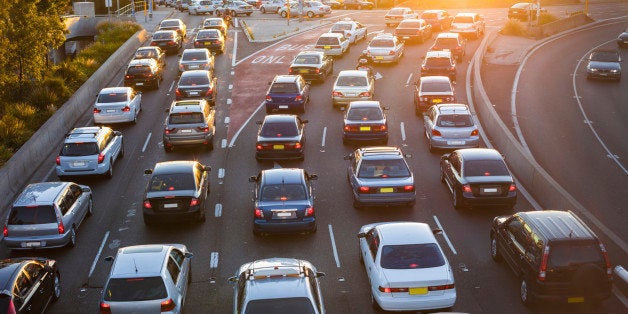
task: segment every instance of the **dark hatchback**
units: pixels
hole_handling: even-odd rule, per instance
[[[142,88],[159,89],[160,83],[163,80],[164,68],[159,65],[154,59],[133,59],[129,64],[125,72],[124,81],[124,86],[133,87],[137,89]]]
[[[150,44],[150,46],[157,46],[164,50],[165,52],[171,54],[177,54],[182,47],[182,44],[183,41],[181,36],[175,31],[169,30],[161,30],[163,31],[158,31],[153,34]]]
[[[344,116],[343,125],[343,144],[353,141],[380,141],[383,145],[387,145],[388,141],[388,127],[386,114],[383,112],[389,107],[382,107],[379,101],[355,101],[350,103]]]
[[[449,154],[442,155],[440,163],[441,180],[449,189],[453,197],[453,205],[455,209],[462,209],[472,207],[499,206],[511,211],[516,203],[517,195],[517,188],[513,178],[501,154],[493,149],[481,148],[458,149]]]
[[[165,68],[166,64],[166,58],[165,53],[160,47],[154,46],[144,46],[146,47],[141,47],[137,49],[133,59],[154,59],[161,68]]]
[[[304,160],[304,155],[305,137],[304,128],[308,120],[301,120],[297,115],[279,114],[267,115],[263,121],[256,122],[260,127],[257,135],[256,148],[256,154],[255,156],[257,160],[269,159],[273,160],[284,159],[293,159]]]
[[[197,99],[199,98],[206,99],[211,106],[215,105],[216,97],[216,86],[217,88],[216,78],[211,71],[201,70],[184,71],[180,77],[175,92],[175,96],[176,100],[189,99]]]
[[[621,79],[621,67],[620,63],[622,62],[621,56],[617,50],[594,50],[589,56],[586,68],[587,72],[587,79],[599,78],[600,79],[610,79],[620,81]]]
[[[310,92],[310,85],[299,75],[276,75],[272,82],[269,82],[270,86],[266,94],[266,98],[265,103],[266,113],[270,113],[280,111],[286,111],[304,113],[305,111],[305,105],[309,102]]]
[[[289,68],[289,75],[301,75],[306,81],[317,81],[322,82],[334,72],[334,59],[330,56],[326,56],[322,51],[301,51],[295,58]]]
[[[154,168],[145,170],[145,174],[151,175],[143,200],[143,217],[146,225],[151,225],[159,220],[166,222],[174,218],[179,218],[195,220],[204,223],[206,219],[205,213],[210,192],[209,172],[212,168],[195,161],[170,161],[157,163]]]
[[[428,51],[421,66],[420,70],[421,76],[448,76],[452,82],[456,81],[456,65],[450,51]]]
[[[199,30],[194,39],[194,48],[205,48],[212,52],[216,52],[221,54],[224,53],[225,45],[225,39],[223,35],[219,30],[213,29],[202,29],[204,30]]]
[[[0,313],[44,313],[50,307],[51,303],[59,299],[61,291],[60,281],[60,277],[55,259],[36,258],[25,258],[5,259],[0,262]]]
[[[314,233],[317,228],[314,208],[311,181],[317,179],[317,174],[308,174],[305,170],[296,168],[276,168],[261,171],[258,175],[249,178],[249,182],[255,182],[254,195],[255,206],[254,210],[253,233],[257,235],[268,233],[288,233],[297,232]]]
[[[459,33],[441,33],[438,34],[434,43],[431,47],[429,51],[443,51],[447,50],[451,52],[453,58],[455,58],[457,62],[461,62],[466,52],[465,48],[466,42]]]

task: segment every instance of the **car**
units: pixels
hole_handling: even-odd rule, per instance
[[[339,107],[346,107],[351,101],[366,100],[372,100],[375,92],[375,80],[367,71],[357,70],[343,70],[338,75],[333,86],[331,95],[332,97],[332,104],[334,108]]]
[[[331,14],[331,7],[323,4],[317,1],[304,1],[301,9],[298,2],[290,2],[290,8],[289,13],[288,8],[287,4],[278,9],[278,13],[282,18],[288,18],[288,12],[290,17],[304,17],[313,18],[317,16],[321,17]]]
[[[163,30],[154,32],[151,39],[150,46],[157,46],[164,50],[168,54],[175,54],[179,52],[183,45],[183,39],[176,31],[172,30]]]
[[[453,16],[452,16],[445,10],[426,10],[421,13],[420,18],[424,20],[431,25],[434,31],[443,31],[449,29],[453,20]]]
[[[408,41],[416,41],[422,43],[426,40],[432,38],[432,26],[422,19],[404,19],[399,23],[394,32],[394,35],[403,40]]]
[[[359,148],[343,158],[347,161],[347,177],[352,191],[354,208],[360,209],[364,206],[388,206],[399,205],[413,208],[416,198],[414,177],[402,152],[398,147],[377,146]]]
[[[347,38],[350,44],[356,44],[360,40],[365,40],[368,34],[366,26],[360,23],[349,18],[346,18],[333,24],[329,31],[331,33],[337,33],[341,34]]]
[[[350,51],[350,42],[344,35],[336,33],[324,33],[319,36],[315,44],[314,50],[323,52],[327,55],[332,56],[342,56]]]
[[[249,181],[255,183],[254,193],[254,208],[253,231],[254,235],[260,235],[272,233],[314,233],[317,229],[313,191],[311,181],[317,179],[317,174],[309,174],[306,170],[295,168],[274,168],[260,171],[259,175],[250,177]]]
[[[33,257],[28,258],[3,259],[0,263],[0,309],[4,313],[44,313],[48,311],[50,306],[59,299],[61,295],[60,276],[56,261],[51,259]]]
[[[383,110],[388,110],[389,108],[381,105],[379,101],[355,101],[351,102],[346,110],[343,121],[343,131],[342,135],[343,145],[353,141],[380,141],[383,145],[387,145],[388,141],[388,128],[387,117]]]
[[[233,284],[234,290],[233,313],[243,314],[248,313],[272,313],[285,311],[287,313],[313,313],[324,314],[325,310],[322,291],[318,279],[326,275],[318,271],[314,265],[307,261],[293,258],[281,258],[275,257],[255,261],[243,264],[237,270],[234,276],[229,278],[229,282]]]
[[[587,74],[586,78],[589,79],[597,78],[602,79],[611,79],[619,82],[621,79],[621,64],[622,60],[618,51],[611,49],[596,49],[590,53],[587,59],[587,67],[586,65]]]
[[[182,39],[186,38],[187,34],[187,27],[185,23],[180,19],[165,19],[160,22],[159,26],[159,30],[175,30],[179,34]]]
[[[456,150],[451,153],[442,155],[440,159],[440,172],[441,180],[452,194],[453,200],[453,206],[456,210],[476,207],[499,206],[511,211],[517,201],[517,187],[502,155],[494,149],[482,148],[465,148]]]
[[[539,7],[536,3],[527,3],[516,3],[509,8],[508,15],[508,19],[518,19],[524,21],[536,20],[537,16],[537,11],[541,13],[546,13],[547,10]]]
[[[466,42],[464,38],[458,33],[439,33],[436,38],[434,44],[430,47],[429,51],[442,51],[446,50],[450,51],[457,63],[462,62],[463,58],[466,53]]]
[[[365,9],[368,10],[372,10],[375,6],[373,2],[364,0],[342,0],[342,8],[346,10],[350,9],[361,10]]]
[[[479,148],[479,133],[477,124],[468,106],[464,104],[439,104],[431,107],[424,116],[424,127],[428,145],[428,151],[434,152],[438,149]]]
[[[208,50],[212,53],[224,53],[225,47],[225,38],[223,34],[220,30],[216,29],[200,29],[197,33],[194,39],[194,48],[202,48]]]
[[[467,36],[471,36],[475,38],[480,38],[485,32],[485,22],[484,17],[476,13],[457,13],[452,22],[451,27],[449,31],[454,33],[458,33]]]
[[[217,80],[212,71],[204,70],[190,70],[182,73],[177,84],[175,91],[175,100],[192,99],[206,99],[210,105],[214,107],[217,97]]]
[[[182,313],[192,277],[191,261],[193,255],[184,244],[148,244],[123,247],[118,249],[115,258],[109,256],[105,260],[113,263],[100,300],[100,313],[157,312]]]
[[[385,22],[387,27],[396,26],[404,19],[418,19],[418,14],[409,7],[394,7],[389,10],[385,15]]]
[[[434,235],[442,233],[441,229],[431,229],[427,223],[408,221],[374,223],[362,226],[357,234],[360,253],[360,260],[364,265],[370,285],[371,301],[374,308],[390,311],[408,311],[441,310],[449,312],[455,304],[457,296],[452,268]]]
[[[398,63],[405,52],[405,45],[398,37],[388,33],[382,33],[375,36],[369,43],[366,49],[368,55],[373,63]]]
[[[244,15],[249,16],[253,13],[255,7],[243,1],[232,1],[226,3],[222,6],[217,6],[215,12],[217,16],[223,16],[225,12],[228,8],[232,16]]]
[[[261,7],[262,1],[260,0],[245,0],[245,2],[253,6],[254,8],[259,9],[260,5]]]
[[[495,217],[490,230],[490,255],[495,262],[505,262],[514,272],[520,282],[520,301],[527,306],[542,301],[552,301],[564,304],[585,302],[598,306],[601,301],[611,296],[613,271],[606,248],[592,230],[574,212],[558,210],[544,210],[523,212]]]
[[[202,0],[195,2],[188,7],[188,11],[189,15],[191,15],[208,14],[213,15],[215,8],[211,0]]]
[[[150,176],[144,195],[142,204],[144,224],[150,226],[160,221],[169,222],[177,218],[193,220],[201,223],[206,221],[205,209],[209,206],[210,182],[209,173],[212,167],[204,165],[197,161],[180,161],[157,162],[153,169],[146,169],[143,173]]]
[[[420,73],[422,77],[427,76],[448,76],[452,82],[456,82],[456,64],[454,60],[450,51],[428,51],[423,59],[420,69]]]
[[[163,81],[165,68],[159,66],[159,64],[153,59],[132,59],[130,62],[125,71],[124,80],[124,86],[128,87],[143,88],[147,88],[155,90],[159,89],[160,83]]]
[[[281,111],[289,111],[301,113],[305,113],[305,105],[310,102],[310,84],[304,80],[302,76],[298,74],[296,75],[276,75],[273,80],[269,84],[269,88],[266,94],[265,101],[265,107],[266,113],[271,113]]]
[[[203,21],[202,28],[205,29],[218,29],[225,38],[227,35],[228,26],[222,18],[207,18]]]
[[[454,92],[454,88],[450,79],[446,76],[425,76],[420,78],[415,83],[414,100],[415,112],[417,116],[421,116],[422,113],[434,105],[444,103],[454,103],[456,99]]]
[[[305,125],[309,120],[301,120],[297,115],[283,114],[266,115],[263,121],[257,121],[259,128],[257,135],[255,160],[269,160],[291,159],[304,160],[304,152],[306,139],[305,134]]]
[[[215,58],[208,49],[204,48],[186,48],[180,56],[178,67],[179,75],[185,71],[194,70],[206,70],[213,73],[214,69]],[[195,42],[196,45],[196,39]]]
[[[619,48],[623,48],[628,47],[628,29],[627,29],[624,31],[619,35],[618,36],[617,40],[617,44]]]
[[[301,75],[302,78],[307,81],[315,81],[324,82],[327,77],[333,74],[334,68],[334,61],[332,57],[326,56],[323,52],[317,51],[308,50],[299,52],[292,62],[289,68],[289,75]]]
[[[337,0],[321,0],[320,2],[331,7],[332,10],[336,9],[340,9],[343,8],[343,3]]]
[[[42,182],[30,184],[22,191],[9,208],[3,231],[3,242],[6,248],[13,250],[26,250],[55,248],[67,246],[75,247],[77,231],[85,218],[93,215],[92,189],[85,185],[81,185],[71,182]]]
[[[141,92],[136,92],[132,87],[110,87],[108,88],[103,88],[99,93],[96,99],[93,109],[93,114],[94,124],[100,124],[117,123],[130,122],[134,124],[137,122],[137,117],[141,109],[141,102],[142,96]]]
[[[164,51],[160,47],[156,46],[145,46],[137,49],[133,59],[154,59],[157,63],[160,68],[165,68],[167,64],[166,59],[166,55]]]
[[[193,0],[176,0],[174,5],[175,9],[176,9],[182,12],[188,9],[189,7],[193,2]]]
[[[59,154],[56,158],[56,174],[61,179],[70,176],[103,175],[107,178],[113,177],[113,167],[114,163],[124,156],[124,143],[122,133],[105,126],[98,127],[83,127],[75,128],[65,136],[64,142]]]
[[[283,0],[271,0],[261,4],[259,9],[262,14],[269,13],[277,13],[279,9],[285,5],[287,1]]]
[[[189,100],[173,101],[168,111],[168,116],[166,117],[162,139],[163,146],[166,152],[172,151],[175,146],[182,146],[199,145],[206,147],[211,151],[214,147],[213,141],[215,136],[216,112],[205,99],[195,99]]]

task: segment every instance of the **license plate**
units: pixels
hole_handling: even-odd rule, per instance
[[[277,214],[276,212],[277,217],[290,217],[291,215],[291,213],[289,212],[278,212]]]
[[[380,193],[390,193],[394,192],[394,190],[391,186],[390,188],[380,188]]]
[[[481,190],[485,193],[497,193],[498,191],[498,189],[496,188],[484,188]]]
[[[385,58],[382,56],[376,56],[375,59],[379,60],[383,60]]]
[[[113,109],[106,109],[106,112],[109,113],[113,113],[117,110]]]
[[[465,141],[447,141],[447,144],[450,145],[464,145],[465,143]]]
[[[324,49],[331,49],[331,46],[324,46]]]
[[[181,133],[190,133],[193,131],[189,129],[183,129],[182,128]]]
[[[207,45],[211,45],[211,42],[204,42],[204,45],[209,46]]]
[[[189,95],[192,96],[197,96],[200,94],[197,92],[189,92]]]
[[[145,84],[141,82],[137,82],[136,85],[137,86],[142,86]]]
[[[568,298],[567,302],[570,303],[583,303],[584,301],[584,297],[571,297],[569,298]]]
[[[442,99],[433,99],[432,102],[435,103],[441,103],[442,101]]]
[[[406,39],[410,39],[410,37],[408,36],[404,36],[401,38]]]
[[[200,67],[197,65],[190,65],[189,68],[192,69],[197,69]]]
[[[279,109],[288,109],[288,105],[279,105],[279,107],[278,105]]]
[[[409,290],[409,294],[414,295],[423,295],[428,293],[428,291],[427,287],[419,287],[417,288],[410,288]]]
[[[361,126],[360,129],[360,131],[371,131],[371,127],[369,126]]]
[[[273,145],[273,149],[276,150],[281,150],[285,149],[285,146],[283,145]]]
[[[73,161],[73,166],[76,167],[81,167],[85,166],[85,162],[83,161],[75,161],[74,163]]]
[[[309,70],[305,69],[302,69],[298,72],[301,73],[309,73]]]
[[[177,208],[178,206],[178,204],[176,203],[171,203],[167,204],[164,204],[163,207],[166,208]]]
[[[42,245],[42,243],[40,242],[27,242],[23,243],[23,246],[26,247],[41,247]]]

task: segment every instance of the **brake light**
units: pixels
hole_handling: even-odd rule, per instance
[[[157,43],[156,42],[152,42],[151,41],[150,46],[157,46]]]
[[[94,108],[93,111],[93,113],[99,113],[102,111],[100,109],[96,108]]]
[[[210,87],[209,87],[205,95],[206,96],[211,96],[213,92],[212,88]]]
[[[130,79],[133,77],[130,75],[125,75],[125,79]]]
[[[295,98],[295,101],[299,101],[303,100],[303,97],[301,95],[297,95]]]
[[[476,129],[472,131],[470,135],[473,136],[477,136],[479,133],[478,129]]]
[[[3,236],[6,237],[8,236],[8,229],[6,225],[5,225],[3,229]]]
[[[332,93],[332,97],[341,97],[344,95],[340,92],[334,91]]]
[[[152,209],[152,206],[149,200],[145,200],[143,203],[143,207],[147,209]]]
[[[272,101],[272,97],[269,95],[266,96],[266,101]]]
[[[404,185],[404,190],[405,192],[409,192],[414,191],[414,186],[412,185],[406,185],[405,187]]]
[[[370,95],[370,92],[363,92],[359,94],[359,97],[370,97],[371,93]]]
[[[370,187],[366,186],[362,186],[359,188],[359,192],[362,193],[369,193],[370,191]]]
[[[310,216],[314,215],[314,208],[312,207],[308,207],[307,209],[306,207],[305,216]]]
[[[176,131],[176,128],[168,129],[167,127],[165,130],[164,128],[164,133],[167,134],[168,134],[172,133]]]
[[[256,150],[263,150],[263,145],[259,144],[256,145]]]
[[[455,70],[455,67],[451,66],[453,67],[449,67],[451,68],[448,70],[453,71]]]
[[[166,44],[170,45],[174,45],[176,43],[174,41],[170,41]]]
[[[545,246],[544,251],[539,270],[538,279],[540,281],[544,281],[546,278],[546,273],[548,258],[550,249],[549,246]]]
[[[190,207],[199,205],[199,200],[196,198],[192,198],[190,201],[189,207],[190,205]]]
[[[394,55],[395,53],[392,49],[390,52],[389,50],[389,55]]]
[[[166,312],[171,311],[175,309],[175,304],[173,300],[171,299],[167,299],[169,300],[163,301],[161,303],[161,312]]]
[[[320,69],[316,68],[318,69],[315,69],[315,73],[318,74],[320,73]]]
[[[455,285],[453,283],[451,284],[442,285],[436,286],[428,286],[428,291],[438,291],[445,290],[454,289]]]
[[[261,209],[257,208],[256,207],[254,212],[255,218],[264,218],[263,211]]]
[[[345,125],[344,127],[344,131],[351,131],[351,127],[349,125]]]
[[[433,129],[431,133],[432,133],[433,136],[442,136],[441,132],[437,130]]]
[[[468,193],[472,192],[471,186],[467,184],[465,185],[463,185],[462,188],[463,192],[467,192]]]
[[[294,144],[294,148],[297,149],[298,149],[302,148],[302,144],[300,142],[296,142],[298,143]]]
[[[55,160],[57,165],[60,165],[60,156],[57,156]]]
[[[607,271],[606,272],[608,278],[611,278],[612,276],[612,270],[610,260],[607,252],[604,245],[600,242],[599,245],[601,251],[605,260],[606,266]],[[6,231],[6,226],[5,229]]]
[[[60,219],[58,222],[58,234],[63,234],[65,233],[65,229],[62,221]]]
[[[291,68],[289,68],[289,74],[292,74],[293,73],[293,69]]]
[[[110,305],[104,302],[101,302],[100,305],[100,313],[103,314],[110,314],[111,312]]]
[[[175,90],[175,94],[178,98],[179,97],[182,95],[180,90],[178,88]]]
[[[379,286],[378,288],[380,292],[389,293],[403,292],[407,292],[410,290],[407,288],[395,288],[383,287]]]
[[[105,157],[101,152],[98,156],[98,162],[99,164],[103,162],[104,161],[104,157]]]
[[[510,183],[509,190],[510,192],[515,191],[517,190],[516,185],[517,184],[512,183],[511,185]]]
[[[197,127],[198,130],[204,133],[208,133],[209,131],[209,127]]]
[[[130,111],[130,107],[128,106],[124,106],[126,107],[122,108],[122,111],[125,112],[129,112]]]

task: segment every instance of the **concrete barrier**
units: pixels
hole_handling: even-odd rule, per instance
[[[576,27],[590,23],[595,21],[582,12],[582,13],[573,15],[550,23],[544,24],[539,27],[539,32],[538,36],[545,37],[560,33],[561,32],[572,29]]]
[[[134,51],[144,43],[148,38],[146,30],[141,30],[136,33],[115,52],[70,98],[54,115],[43,124],[40,128],[7,162],[0,170],[0,194],[4,195],[0,202],[0,219],[4,218],[5,211],[15,198],[31,180],[34,174],[41,167],[52,167],[53,165],[42,162],[42,157],[48,156],[59,150],[65,134],[71,130],[81,116],[91,109],[96,95],[102,88],[107,87],[113,78],[113,74],[117,72],[111,70],[119,68],[120,64],[126,63]]]

